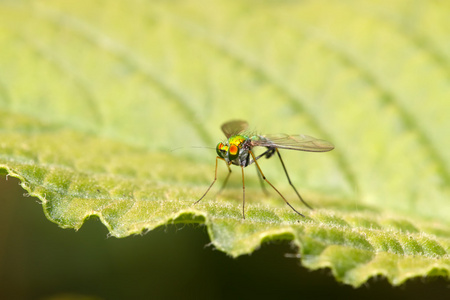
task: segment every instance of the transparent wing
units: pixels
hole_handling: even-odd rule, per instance
[[[257,138],[252,140],[252,146],[272,147],[284,149],[298,150],[302,151],[317,152],[326,152],[334,149],[334,145],[324,140],[317,139],[313,137],[305,135],[299,135],[277,134],[269,134],[267,135],[262,135]]]
[[[246,121],[238,120],[233,120],[235,121],[230,121],[222,125],[221,128],[227,138],[232,137],[230,136],[236,135],[244,131],[248,128],[248,124]]]

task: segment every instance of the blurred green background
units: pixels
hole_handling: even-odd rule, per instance
[[[61,229],[46,219],[36,198],[26,197],[17,179],[3,176],[0,180],[0,200],[2,204],[0,211],[0,299],[86,299],[154,299],[358,299],[449,299],[449,282],[441,278],[428,280],[421,278],[411,280],[402,286],[393,288],[384,278],[373,278],[365,285],[357,289],[336,282],[329,270],[310,271],[300,266],[297,258],[288,255],[295,252],[288,242],[265,244],[251,255],[233,259],[208,245],[209,240],[204,226],[192,225],[176,225],[159,228],[144,235],[119,239],[107,236],[107,229],[96,219],[91,219],[77,232],[70,229]]]

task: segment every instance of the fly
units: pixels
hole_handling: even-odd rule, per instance
[[[289,183],[292,187],[300,200],[309,208],[312,209],[302,198],[291,181],[284,163],[280,154],[279,149],[286,149],[311,152],[325,152],[333,150],[334,145],[324,140],[317,139],[306,135],[294,135],[282,134],[252,135],[246,132],[249,124],[245,121],[236,120],[223,124],[221,128],[227,138],[227,142],[221,142],[217,144],[216,149],[217,155],[215,169],[215,178],[201,198],[193,204],[196,204],[203,199],[217,180],[217,173],[218,159],[223,160],[226,164],[229,172],[224,182],[225,185],[231,173],[230,164],[241,166],[243,190],[243,202],[242,209],[243,219],[245,219],[245,191],[244,168],[254,163],[263,180],[267,182],[281,197],[290,208],[299,215],[304,217],[304,215],[298,212],[286,199],[267,179],[261,169],[257,161],[262,157],[269,158],[276,153],[279,158]],[[265,147],[266,151],[258,156],[254,156],[253,147]]]

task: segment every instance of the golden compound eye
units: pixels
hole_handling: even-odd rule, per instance
[[[228,150],[229,159],[232,160],[236,159],[238,157],[239,153],[239,148],[235,145],[230,145],[229,149]]]
[[[222,158],[224,158],[226,152],[228,147],[226,146],[221,142],[216,146],[216,151],[218,156]]]

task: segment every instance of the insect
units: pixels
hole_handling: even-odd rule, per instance
[[[326,141],[318,139],[305,135],[270,134],[264,135],[253,135],[249,132],[246,132],[248,125],[247,121],[235,120],[223,124],[221,128],[227,138],[227,142],[221,142],[217,144],[216,149],[217,154],[215,168],[215,178],[201,198],[194,203],[195,205],[202,200],[217,180],[217,173],[218,159],[223,160],[226,164],[229,172],[224,182],[223,188],[225,186],[232,171],[230,167],[231,164],[241,166],[243,190],[243,200],[242,209],[243,219],[245,219],[245,191],[244,168],[254,163],[261,178],[271,186],[281,197],[290,208],[299,215],[304,217],[304,215],[298,212],[286,199],[267,179],[261,169],[257,161],[262,157],[269,158],[276,153],[279,158],[289,183],[292,187],[300,200],[309,208],[312,209],[302,198],[291,181],[284,163],[278,149],[286,149],[313,152],[326,152],[334,149],[334,145]],[[253,151],[253,147],[266,147],[266,151],[256,157]]]

